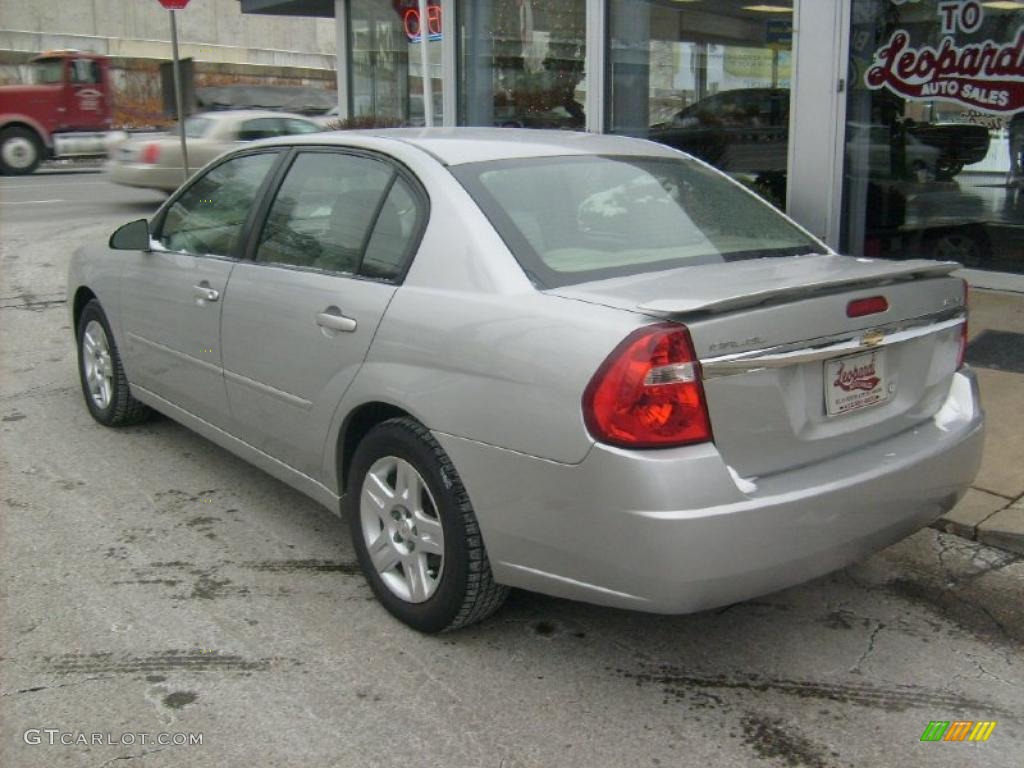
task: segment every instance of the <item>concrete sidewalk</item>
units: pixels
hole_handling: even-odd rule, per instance
[[[972,289],[970,295],[970,340],[967,359],[978,375],[983,406],[987,417],[987,433],[982,467],[972,487],[959,505],[935,523],[934,527],[994,546],[1024,554],[1024,294]]]

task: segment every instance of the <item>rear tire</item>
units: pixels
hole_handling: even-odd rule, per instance
[[[359,563],[376,597],[392,615],[416,630],[427,633],[452,630],[481,621],[501,607],[510,589],[495,583],[474,511],[465,489],[447,455],[426,428],[411,418],[396,418],[377,425],[360,441],[351,465],[345,506]]]
[[[116,427],[140,423],[152,417],[152,411],[132,396],[122,362],[106,317],[98,301],[93,299],[83,308],[78,321],[78,351],[80,380],[87,408],[94,419],[105,426]]]
[[[5,175],[27,175],[35,171],[42,159],[42,147],[38,137],[33,131],[19,127],[10,127],[0,132],[0,171]]]

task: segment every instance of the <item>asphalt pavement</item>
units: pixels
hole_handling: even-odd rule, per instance
[[[64,293],[66,264],[78,244],[104,241],[118,224],[151,214],[163,196],[109,185],[100,174],[75,172],[0,179],[0,736],[0,765],[5,766],[175,766],[600,766],[1020,766],[1023,752],[1024,557],[929,528],[863,562],[808,584],[727,608],[690,616],[668,617],[609,610],[516,591],[503,611],[480,626],[438,637],[420,636],[388,617],[359,576],[345,523],[308,499],[166,418],[117,432],[94,424],[82,402]],[[921,742],[930,721],[996,721],[988,742]]]

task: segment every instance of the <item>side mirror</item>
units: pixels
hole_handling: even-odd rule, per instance
[[[149,251],[150,247],[150,234],[147,219],[140,219],[128,223],[118,228],[111,236],[108,244],[111,249],[122,250]]]

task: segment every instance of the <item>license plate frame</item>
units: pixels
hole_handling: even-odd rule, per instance
[[[830,359],[823,362],[823,380],[826,417],[832,418],[882,405],[889,400],[895,389],[887,373],[886,349],[876,349]]]

